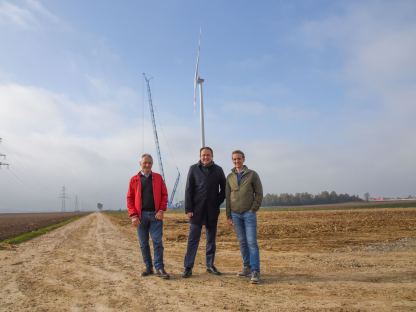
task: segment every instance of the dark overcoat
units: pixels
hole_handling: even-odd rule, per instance
[[[222,168],[214,163],[208,166],[203,168],[202,163],[200,162],[191,166],[188,173],[185,192],[185,213],[193,212],[193,217],[189,220],[193,224],[211,226],[216,226],[220,211],[219,207],[225,198],[225,183],[226,179]]]

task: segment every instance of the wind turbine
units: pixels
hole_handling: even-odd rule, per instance
[[[199,75],[199,65],[200,51],[201,35],[202,31],[200,28],[200,32],[198,44],[198,48],[196,66],[195,74],[194,79],[194,109],[196,109],[197,93],[198,85],[199,87],[199,91],[200,111],[200,115],[201,135],[201,147],[205,147],[205,139],[204,118],[203,97],[203,85],[204,79],[202,79]]]

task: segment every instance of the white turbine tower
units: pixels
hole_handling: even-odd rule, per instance
[[[202,31],[200,29],[200,32],[198,44],[198,50],[197,57],[195,74],[194,81],[194,109],[196,109],[196,102],[198,85],[199,85],[199,89],[200,109],[200,114],[201,134],[201,147],[205,147],[205,139],[204,118],[203,97],[203,85],[204,79],[202,79],[199,75],[199,61],[200,53],[201,35]]]

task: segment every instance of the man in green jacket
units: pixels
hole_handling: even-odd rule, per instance
[[[240,246],[240,250],[243,261],[243,270],[237,274],[243,277],[251,277],[251,283],[256,284],[260,282],[260,263],[259,250],[257,242],[257,223],[256,212],[259,210],[263,197],[262,185],[258,174],[253,170],[248,169],[244,164],[245,156],[243,152],[239,150],[232,151],[232,159],[234,166],[227,178],[226,183],[226,212],[228,224],[234,226]]]

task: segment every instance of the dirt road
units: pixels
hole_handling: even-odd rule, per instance
[[[170,240],[165,241],[166,270],[173,274],[170,281],[161,280],[154,276],[142,278],[138,275],[143,268],[134,231],[131,227],[121,225],[103,214],[95,213],[82,218],[68,225],[9,250],[0,250],[0,311],[223,311],[416,311],[416,241],[414,237],[404,238],[394,241],[369,244],[352,248],[333,248],[329,250],[276,251],[265,247],[261,249],[263,284],[251,285],[248,280],[239,278],[235,275],[241,265],[238,247],[232,238],[229,242],[219,242],[216,264],[225,274],[219,277],[211,276],[204,272],[203,254],[204,244],[201,243],[193,278],[185,280],[180,277],[185,246],[182,236],[176,241]]]

